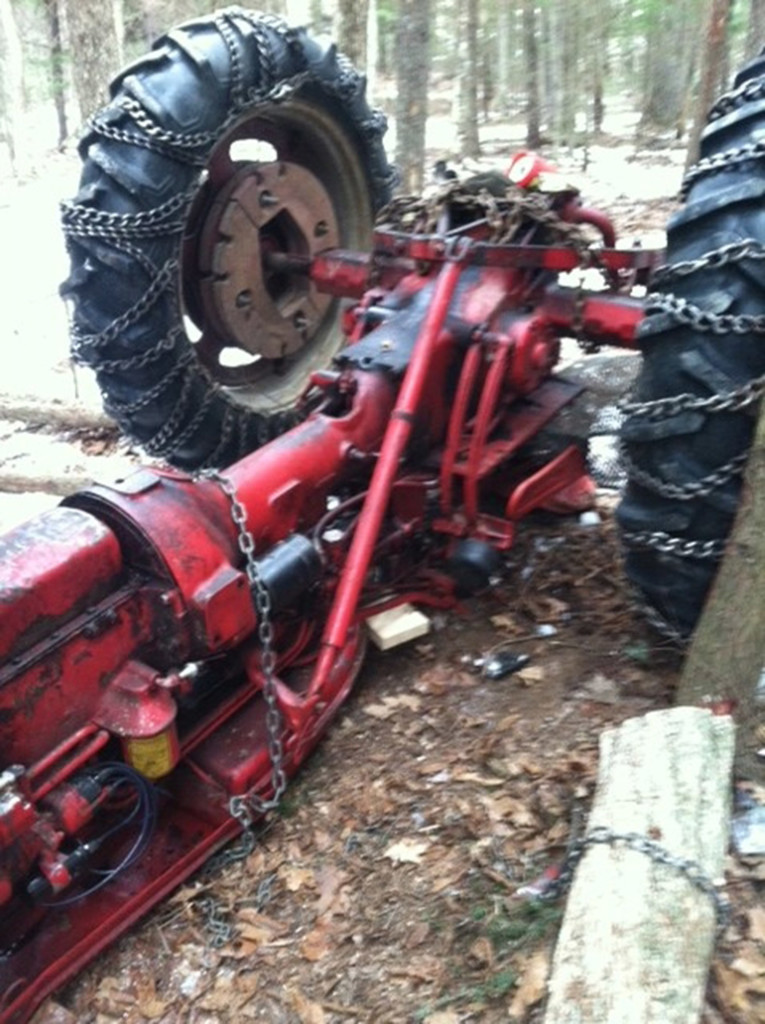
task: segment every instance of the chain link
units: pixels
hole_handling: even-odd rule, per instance
[[[730,243],[713,250],[694,260],[682,261],[657,268],[652,275],[651,280],[652,289],[665,283],[669,280],[687,277],[702,270],[719,268],[748,259],[757,260],[765,260],[765,245],[750,238],[741,241]]]
[[[741,453],[700,479],[681,484],[675,484],[657,477],[637,466],[628,456],[622,444],[621,460],[630,478],[652,491],[668,498],[685,501],[709,495],[735,477],[742,474],[748,459],[748,452]]]
[[[680,198],[686,198],[691,186],[700,178],[725,171],[745,163],[761,160],[765,157],[765,141],[753,142],[737,148],[722,151],[711,156],[700,160],[686,172],[681,187]]]
[[[685,299],[677,297],[671,293],[657,293],[648,297],[645,304],[646,314],[661,312],[668,313],[675,321],[689,326],[698,331],[709,332],[720,335],[729,334],[745,334],[750,333],[765,334],[765,315],[731,314],[718,314],[707,311]]]
[[[245,559],[246,574],[254,597],[258,619],[258,636],[261,646],[261,664],[263,676],[263,696],[267,707],[266,718],[268,748],[271,765],[272,796],[265,800],[252,790],[245,794],[232,797],[229,805],[231,814],[247,829],[252,825],[254,815],[258,816],[278,807],[287,784],[282,741],[282,718],[278,703],[276,684],[276,657],[271,619],[271,602],[269,593],[260,576],[255,554],[255,541],[247,525],[246,512],[231,481],[216,469],[207,469],[198,474],[201,478],[215,481],[229,501],[231,518],[238,530],[237,544]]]
[[[557,239],[571,245],[588,265],[592,265],[592,254],[587,237],[579,225],[562,220],[542,196],[523,192],[509,182],[505,197],[497,197],[482,189],[477,194],[459,182],[449,182],[439,186],[429,195],[421,197],[408,195],[397,197],[378,213],[377,226],[413,234],[432,234],[441,232],[444,215],[453,210],[475,211],[490,229],[489,243],[502,244],[512,241],[523,223],[530,220],[540,226],[548,227]]]
[[[758,77],[748,80],[736,89],[729,92],[720,97],[710,110],[708,117],[710,122],[724,116],[746,103],[765,97],[765,77]]]
[[[638,531],[634,532],[624,531],[621,535],[623,542],[632,547],[648,547],[664,553],[678,556],[682,558],[692,558],[702,560],[718,560],[722,557],[725,547],[725,541],[721,539],[701,541],[686,540],[661,531]]]
[[[673,417],[687,411],[697,411],[707,413],[730,412],[739,411],[759,401],[765,394],[765,374],[746,382],[738,388],[706,397],[700,397],[685,393],[679,395],[642,402],[624,402],[619,405],[620,411],[626,416],[635,416],[652,420],[659,420]]]
[[[600,845],[622,845],[633,851],[644,854],[655,863],[669,867],[686,877],[691,884],[711,900],[715,910],[718,934],[725,930],[730,917],[730,904],[718,885],[710,878],[696,861],[674,855],[655,841],[634,832],[621,833],[599,825],[570,843],[559,876],[545,889],[540,898],[546,901],[553,901],[565,893],[571,885],[575,871],[587,850]]]

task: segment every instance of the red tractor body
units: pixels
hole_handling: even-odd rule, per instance
[[[448,607],[467,589],[487,582],[493,557],[511,547],[518,521],[538,507],[584,507],[593,493],[582,453],[572,445],[539,462],[529,444],[581,388],[553,374],[562,335],[630,347],[642,312],[631,291],[661,254],[615,248],[612,226],[569,194],[549,200],[560,223],[594,225],[605,246],[491,244],[485,222],[435,237],[379,230],[371,256],[329,250],[290,269],[310,276],[318,291],[355,299],[345,321],[350,341],[331,370],[314,373],[305,395],[305,421],[224,471],[193,476],[174,470],[143,469],[121,482],[84,491],[0,540],[0,1021],[18,1024],[35,1006],[269,806],[318,740],[352,686],[364,655],[366,617],[406,602]],[[592,293],[559,287],[556,274],[590,264],[599,267],[605,285]]]

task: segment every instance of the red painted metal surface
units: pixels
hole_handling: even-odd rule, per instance
[[[351,690],[363,658],[365,617],[409,600],[444,608],[455,603],[457,586],[446,561],[458,538],[472,538],[502,551],[512,545],[517,521],[536,507],[579,508],[591,495],[591,483],[577,449],[532,466],[518,454],[580,389],[552,376],[560,338],[574,334],[630,347],[641,317],[640,304],[628,295],[631,282],[661,261],[658,253],[617,249],[609,219],[582,206],[574,193],[556,202],[559,216],[595,227],[604,243],[592,257],[569,247],[522,244],[493,245],[479,222],[460,240],[378,231],[372,255],[331,250],[288,263],[269,253],[282,272],[309,275],[319,290],[358,302],[345,318],[351,342],[336,370],[316,372],[304,396],[306,421],[223,472],[239,503],[271,594],[290,593],[264,623],[253,597],[229,496],[218,481],[163,469],[142,470],[116,485],[92,487],[0,540],[0,1022],[22,1024],[48,992],[67,979],[239,831],[229,800],[252,792],[267,798],[273,791],[265,691],[273,688],[287,775],[297,770]],[[555,273],[590,264],[605,268],[603,292],[558,288]],[[272,629],[275,667],[266,673],[261,641],[264,624]]]

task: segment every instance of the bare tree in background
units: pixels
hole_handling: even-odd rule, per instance
[[[708,112],[717,94],[727,51],[727,34],[732,4],[732,0],[710,0],[699,88],[696,101],[696,109],[693,126],[691,130],[686,160],[686,167],[690,166],[698,159],[700,137],[707,118]]]
[[[68,134],[68,128],[66,112],[66,83],[64,69],[64,50],[61,21],[59,6],[59,0],[44,0],[44,7],[50,43],[50,55],[48,71],[51,91],[56,112],[58,128],[58,143],[59,149],[63,148]]]
[[[698,5],[687,0],[677,0],[673,4],[662,3],[654,6],[645,27],[645,43],[644,84],[641,123],[642,130],[665,129],[676,129],[678,138],[682,137],[687,111],[688,98],[691,94],[696,54],[699,46],[699,18]]]
[[[76,56],[72,63],[74,82],[81,118],[83,122],[104,104],[108,97],[107,87],[111,79],[121,67],[121,44],[117,36],[118,17],[114,4],[109,0],[67,0],[66,6],[70,51]]]
[[[523,0],[523,39],[525,67],[527,82],[526,117],[526,144],[532,148],[538,148],[541,144],[540,72],[538,36],[538,27],[534,0]]]
[[[11,0],[0,0],[0,137],[6,143],[13,172],[16,173],[17,122],[23,108],[23,65],[22,48]]]
[[[398,0],[395,53],[397,92],[395,113],[397,134],[396,159],[402,174],[402,183],[405,190],[414,193],[421,191],[424,177],[425,133],[427,110],[429,67],[430,0]]]
[[[338,47],[351,61],[356,68],[363,70],[366,63],[367,37],[368,0],[338,0],[337,39]]]
[[[750,6],[745,47],[745,55],[748,60],[758,55],[765,45],[765,0],[750,0]]]
[[[480,146],[478,130],[478,84],[479,80],[478,49],[478,0],[458,0],[459,79],[459,116],[458,131],[462,156],[474,159],[480,157]]]

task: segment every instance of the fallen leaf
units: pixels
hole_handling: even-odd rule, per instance
[[[549,953],[544,950],[539,950],[529,958],[521,969],[520,981],[513,998],[509,1011],[510,1016],[522,1020],[527,1011],[542,999],[545,994],[549,972]]]
[[[329,931],[326,925],[320,924],[305,936],[301,942],[299,948],[301,955],[308,961],[315,962],[321,959],[329,952],[331,945]]]
[[[382,703],[378,703],[374,704],[369,704],[363,707],[363,713],[380,720],[386,720],[393,716],[395,709]]]
[[[285,934],[288,930],[288,926],[282,923],[257,912],[254,908],[244,907],[238,910],[236,915],[237,923],[237,937],[255,945],[256,948],[270,942],[277,937]]]
[[[424,854],[428,849],[430,844],[426,841],[421,841],[410,839],[404,839],[390,845],[382,855],[395,863],[408,863],[419,864]]]
[[[528,687],[537,683],[544,681],[545,677],[545,672],[540,666],[528,666],[516,673],[516,677],[521,684]]]
[[[601,673],[597,673],[588,680],[582,686],[579,694],[596,703],[607,704],[615,704],[619,702],[621,696],[618,684],[613,680]]]
[[[459,1017],[456,1011],[452,1010],[439,1011],[433,1014],[429,1015],[424,1019],[423,1024],[459,1024]]]
[[[319,898],[317,908],[317,916],[322,917],[334,909],[341,888],[348,880],[348,874],[328,863],[320,868],[316,875],[316,881],[319,891]]]
[[[285,991],[290,1005],[297,1015],[301,1024],[325,1024],[326,1019],[323,1008],[320,1004],[309,1000],[298,988],[287,988]]]
[[[405,948],[409,949],[414,948],[424,943],[430,934],[430,925],[423,921],[415,923],[409,930],[404,943]]]
[[[475,940],[469,949],[467,954],[467,958],[472,967],[479,968],[485,968],[491,966],[494,961],[494,951],[490,940],[484,936]]]
[[[313,871],[307,868],[302,868],[292,865],[282,865],[279,869],[277,873],[278,878],[283,882],[287,890],[293,893],[297,892],[305,885],[315,886],[314,874]]]
[[[747,978],[753,978],[765,975],[765,959],[760,955],[754,955],[750,954],[737,957],[730,965],[730,969]]]
[[[749,909],[746,913],[748,934],[751,939],[761,942],[765,942],[765,908],[759,906]]]

